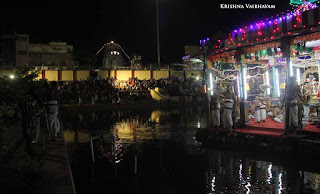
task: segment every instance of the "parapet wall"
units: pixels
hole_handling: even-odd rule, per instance
[[[195,71],[189,72],[170,70],[153,70],[155,71],[149,70],[100,70],[97,72],[97,76],[104,79],[109,78],[116,78],[121,81],[127,81],[129,78],[136,77],[140,80],[154,78],[157,80],[162,78],[175,77],[184,77],[188,78],[192,77],[195,78],[200,76],[201,71]],[[49,81],[65,81],[84,80],[88,79],[91,75],[89,70],[40,70],[37,79],[46,79]],[[0,70],[0,76],[3,76],[5,74],[14,74],[14,71]]]

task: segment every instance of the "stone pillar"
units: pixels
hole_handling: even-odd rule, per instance
[[[45,70],[42,70],[42,79],[43,79],[47,78],[45,76]]]
[[[57,73],[58,71],[58,81],[62,81],[61,80],[62,75],[61,77],[62,73],[61,70],[58,69]]]
[[[73,70],[73,81],[77,81],[76,70]]]

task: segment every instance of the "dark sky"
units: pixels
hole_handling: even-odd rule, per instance
[[[73,44],[75,49],[85,49],[93,53],[99,50],[104,43],[113,40],[121,45],[128,54],[139,53],[144,56],[147,62],[157,63],[156,28],[156,0],[82,0],[75,1],[71,0],[37,1],[31,0],[27,1],[7,0],[0,0],[1,12],[1,23],[5,23],[6,29],[15,29],[17,33],[25,33],[30,35],[30,42],[65,41],[69,44]],[[161,61],[165,63],[180,61],[184,53],[184,45],[197,45],[199,40],[210,36],[216,31],[221,30],[236,29],[243,26],[290,9],[289,0],[159,0]],[[235,3],[239,4],[252,3],[274,4],[277,9],[269,10],[252,10],[248,9],[240,10],[220,9],[220,3],[228,4]]]

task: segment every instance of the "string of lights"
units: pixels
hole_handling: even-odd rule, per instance
[[[272,41],[280,37],[288,35],[293,35],[295,30],[306,29],[313,31],[315,27],[314,26],[315,24],[309,22],[302,17],[303,13],[304,12],[318,8],[318,6],[309,2],[304,2],[297,8],[291,11],[287,10],[287,13],[282,12],[281,14],[278,14],[274,17],[267,18],[264,20],[250,24],[238,29],[231,31],[227,37],[223,40],[216,40],[213,46],[214,52],[217,53],[232,49],[233,50],[237,47],[248,45],[254,45],[254,43],[259,43],[268,41]],[[200,44],[211,40],[208,38],[203,40],[200,40]],[[313,13],[313,17],[317,17],[315,13]],[[288,27],[284,27],[285,24],[291,24],[286,26]],[[320,24],[320,21],[317,23]]]
[[[120,45],[116,43],[114,43],[114,41],[109,42],[111,43],[105,43],[99,50],[96,54],[97,56],[105,46],[110,45],[114,45],[118,46],[128,59],[131,60],[130,58]],[[115,55],[119,55],[119,53],[115,51],[114,52],[113,54]]]

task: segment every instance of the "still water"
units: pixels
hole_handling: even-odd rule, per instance
[[[224,149],[222,145],[218,147],[203,145],[196,140],[196,133],[198,128],[205,128],[207,119],[206,109],[202,107],[194,107],[192,108],[176,108],[156,110],[127,109],[117,110],[105,110],[65,109],[61,116],[65,130],[65,134],[77,193],[220,193],[320,193],[320,166],[310,164],[308,168],[309,160],[297,166],[297,161],[284,157],[267,155],[263,153],[249,153],[245,150]],[[100,137],[99,141],[93,140],[95,162],[93,162],[90,141],[92,137]]]

